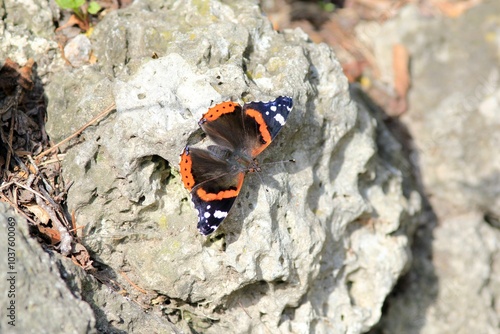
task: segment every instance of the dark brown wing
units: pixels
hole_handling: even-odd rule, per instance
[[[259,137],[259,127],[253,118],[249,117],[243,112],[243,108],[238,104],[233,102],[223,102],[209,109],[203,116],[199,123],[203,130],[208,136],[213,141],[218,145],[222,146],[232,151],[249,151]]]
[[[244,180],[244,173],[233,170],[226,160],[221,159],[208,150],[186,147],[181,155],[180,170],[185,187],[191,191],[192,201],[198,213],[198,229],[204,236],[213,233],[223,221],[226,217],[234,203],[236,198],[240,191]]]

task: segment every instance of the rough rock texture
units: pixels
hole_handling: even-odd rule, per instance
[[[0,203],[0,235],[2,239],[0,266],[1,277],[0,282],[0,306],[2,310],[2,319],[0,323],[0,333],[96,333],[94,315],[88,304],[80,300],[61,277],[56,259],[45,252],[35,239],[30,238],[26,221],[14,212],[14,210],[4,203]],[[13,258],[9,255],[12,251],[16,254]]]
[[[99,65],[83,68],[54,77],[47,88],[52,113],[48,127],[53,138],[62,138],[105,107],[114,97],[118,111],[96,126],[86,130],[84,141],[69,150],[65,159],[65,177],[75,182],[69,194],[69,210],[76,210],[78,224],[85,224],[86,243],[98,260],[112,267],[114,271],[125,271],[135,284],[165,296],[164,313],[186,331],[219,332],[298,332],[359,333],[367,330],[378,321],[384,300],[408,262],[408,236],[412,232],[413,217],[419,210],[420,198],[401,171],[400,148],[391,137],[385,136],[387,160],[378,155],[376,137],[384,133],[370,114],[350,101],[347,83],[334,56],[326,45],[313,45],[301,31],[275,32],[254,2],[246,1],[225,4],[214,1],[160,2],[137,2],[128,9],[111,13],[97,26],[90,40]],[[207,239],[198,234],[196,227],[197,218],[178,175],[179,154],[186,143],[199,139],[197,121],[211,104],[230,99],[241,101],[270,99],[282,94],[293,96],[295,106],[287,124],[276,140],[262,155],[261,161],[274,161],[293,158],[298,162],[292,165],[268,165],[260,176],[248,175],[237,203],[215,237]]]
[[[37,60],[42,81],[47,81],[49,122],[46,127],[55,143],[67,136],[115,101],[118,110],[85,132],[68,150],[64,162],[65,179],[74,182],[69,194],[69,210],[76,210],[78,225],[85,225],[84,240],[96,260],[110,267],[103,271],[131,294],[134,304],[63,260],[59,269],[77,298],[87,301],[95,312],[96,330],[110,332],[178,332],[169,321],[186,332],[221,333],[250,333],[271,332],[362,333],[379,321],[383,302],[409,261],[408,245],[420,207],[420,196],[414,191],[399,145],[367,109],[352,102],[340,65],[326,45],[313,45],[301,31],[275,32],[254,1],[222,3],[215,1],[138,1],[127,9],[109,13],[89,38],[98,64],[61,70],[62,62],[50,37],[54,27],[42,32],[19,17],[18,9],[9,5],[4,27],[7,38],[0,41],[1,50],[19,62],[32,56]],[[262,175],[248,175],[236,205],[214,238],[205,239],[196,230],[196,217],[186,190],[182,187],[177,168],[181,150],[187,142],[199,140],[198,119],[214,103],[230,99],[239,101],[266,100],[281,94],[293,96],[295,107],[286,126],[260,159],[266,162],[295,158],[296,164],[266,164]],[[136,290],[123,278],[124,272],[131,281],[149,292],[140,299],[133,295]],[[33,2],[33,6],[47,15],[53,12],[45,1]],[[52,311],[45,312],[45,320],[57,322]],[[16,35],[19,25],[31,34]],[[38,277],[25,275],[26,280],[38,282]],[[137,303],[152,309],[147,315]],[[12,47],[20,40],[26,42],[19,47]]]
[[[54,29],[53,18],[57,9],[44,0],[32,0],[8,1],[0,0],[0,16],[2,19],[0,26],[0,62],[2,65],[7,57],[20,64],[25,64],[29,58],[34,58],[37,63],[36,71],[42,78],[46,79],[45,75],[60,70],[64,63],[59,54],[57,44],[53,39],[53,33]]]
[[[383,52],[396,42],[405,44],[411,54],[412,88],[409,98],[410,108],[401,120],[408,128],[414,142],[414,163],[419,165],[422,184],[430,199],[428,215],[433,224],[423,227],[417,235],[414,247],[414,264],[408,275],[399,283],[395,294],[387,303],[387,314],[379,327],[385,333],[498,333],[500,326],[500,236],[499,226],[500,208],[500,137],[499,40],[500,4],[496,1],[487,1],[456,19],[423,17],[414,6],[402,10],[399,17],[382,26],[373,38],[382,68],[388,68],[392,62]]]
[[[80,298],[92,308],[95,316],[95,330],[99,333],[180,333],[181,331],[170,323],[165,317],[161,317],[156,313],[145,310],[140,303],[130,301],[130,299],[113,289],[112,281],[107,284],[101,284],[104,280],[99,281],[79,267],[74,265],[73,262],[66,258],[59,258],[57,262],[62,276],[66,281],[73,294]],[[81,333],[86,333],[93,332],[93,328]],[[97,277],[103,276],[98,274]]]

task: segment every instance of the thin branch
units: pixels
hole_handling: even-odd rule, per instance
[[[43,199],[48,202],[50,202],[50,200],[45,197],[40,193],[24,185],[17,182],[11,182],[11,183],[23,188],[24,189],[30,192],[31,192],[37,196],[41,197]],[[0,187],[0,188],[4,188],[2,187],[4,186]]]
[[[42,152],[35,157],[35,160],[38,160],[69,141],[74,138],[81,134],[85,129],[96,122],[100,119],[108,114],[113,110],[114,110],[116,106],[114,103],[111,105],[104,111],[95,117],[83,126],[70,136],[66,138],[52,147]]]
[[[125,273],[126,272],[120,271],[119,273],[121,274],[123,278],[137,290],[142,293],[145,294],[147,294],[147,291],[143,289],[137,285],[129,278],[128,277]]]
[[[26,219],[31,222],[34,226],[38,224],[37,223],[23,212],[23,211],[18,208],[17,204],[13,203],[15,202],[10,201],[10,199],[4,195],[0,193],[0,198],[4,200],[4,201],[8,203],[14,208],[17,213],[21,215]]]

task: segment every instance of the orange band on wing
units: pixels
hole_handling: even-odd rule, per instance
[[[243,183],[244,177],[244,173],[240,173],[238,176],[238,183],[235,189],[230,190],[220,191],[217,193],[208,193],[201,187],[196,190],[196,194],[200,197],[199,198],[205,201],[209,201],[220,200],[228,198],[236,197],[239,193]]]
[[[233,112],[236,108],[240,107],[239,104],[229,101],[225,102],[223,102],[218,104],[211,108],[203,115],[202,119],[204,119],[207,121],[213,121],[220,117],[220,116],[224,114]]]
[[[247,109],[246,114],[251,117],[256,121],[259,126],[259,131],[261,135],[263,140],[265,143],[260,146],[256,147],[252,152],[252,156],[254,157],[261,153],[270,143],[272,139],[266,123],[261,113],[256,110],[252,109]]]
[[[191,190],[194,185],[195,185],[195,181],[193,176],[192,173],[192,160],[185,149],[181,155],[180,167],[180,171],[184,185],[187,190]]]

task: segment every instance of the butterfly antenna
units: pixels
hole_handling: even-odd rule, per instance
[[[294,159],[290,159],[288,160],[273,161],[271,162],[261,163],[260,166],[269,165],[279,164],[286,163],[294,163],[297,161]]]
[[[288,160],[282,160],[276,161],[264,162],[259,165],[261,166],[265,166],[281,164],[280,165],[291,162],[295,163],[295,159],[292,159]]]

